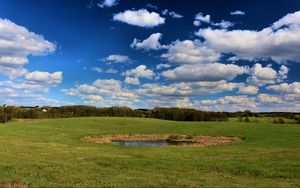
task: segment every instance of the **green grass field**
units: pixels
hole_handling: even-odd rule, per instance
[[[151,119],[125,118],[73,118],[69,119],[35,120],[17,121],[0,125],[0,180],[7,181],[18,177],[29,186],[53,186],[57,187],[76,186],[86,186],[93,187],[97,186],[128,187],[157,187],[176,186],[181,187],[185,186],[229,187],[300,187],[300,124],[272,124],[270,120],[263,119],[258,123],[240,123],[235,120],[227,122],[179,122]],[[89,135],[114,134],[116,133],[133,133],[211,135],[240,136],[246,140],[229,145],[200,148],[184,147],[125,147],[108,144],[101,144],[81,142],[79,138]]]

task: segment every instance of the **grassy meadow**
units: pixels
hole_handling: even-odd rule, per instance
[[[98,118],[80,118],[37,120],[16,120],[12,122],[0,125],[0,181],[10,181],[15,178],[20,178],[27,186],[75,187],[73,186],[106,187],[177,187],[281,187],[300,187],[300,124],[273,124],[271,119],[259,119],[258,123],[252,123],[238,122],[236,118],[226,122],[180,122],[152,119],[132,118],[100,117]],[[114,134],[124,134],[122,133],[147,134],[178,134],[224,136],[239,136],[245,140],[228,145],[194,148],[196,147],[124,147],[111,144],[99,144],[79,141],[82,137],[91,135]]]

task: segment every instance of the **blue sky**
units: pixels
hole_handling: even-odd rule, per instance
[[[259,1],[217,0],[210,1],[178,0],[167,1],[143,0],[75,0],[0,0],[0,103],[12,105],[50,105],[54,106],[78,104],[101,106],[128,106],[134,108],[152,108],[156,106],[189,107],[202,110],[233,111],[249,109],[253,111],[300,111],[300,85],[299,81],[300,61],[300,0]]]

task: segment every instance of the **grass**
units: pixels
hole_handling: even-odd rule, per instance
[[[7,182],[19,177],[27,186],[46,186],[59,187],[82,186],[97,187],[102,186],[109,187],[160,187],[175,186],[182,187],[186,186],[192,187],[300,187],[300,125],[292,124],[272,124],[270,120],[260,119],[258,123],[243,123],[232,120],[228,122],[179,122],[151,119],[127,118],[72,118],[68,119],[61,119],[25,121],[16,121],[5,124],[0,124],[0,180]],[[238,136],[246,139],[243,141],[228,145],[198,148],[186,147],[125,147],[109,144],[99,144],[87,142],[81,142],[80,138],[91,135],[114,134],[126,134],[124,133],[145,134],[175,134],[198,135],[227,136]]]
[[[0,181],[0,188],[27,188],[27,187],[21,180],[17,178],[18,179],[14,179],[8,182]]]

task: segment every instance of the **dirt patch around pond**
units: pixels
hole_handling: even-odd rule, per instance
[[[224,145],[233,143],[241,140],[242,139],[238,137],[224,136],[211,136],[189,135],[181,135],[159,134],[115,134],[113,135],[88,136],[81,138],[81,141],[88,142],[92,142],[102,144],[106,144],[118,141],[129,141],[127,142],[134,141],[163,141],[172,142],[183,143],[179,145],[181,146],[196,147],[204,147],[209,146]],[[188,143],[189,144],[184,144],[184,143]]]

